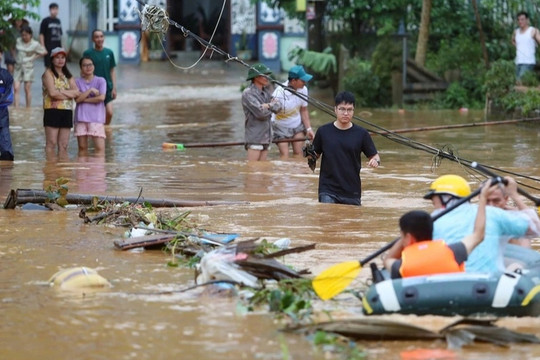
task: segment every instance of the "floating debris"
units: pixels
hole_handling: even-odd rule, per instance
[[[222,279],[235,281],[254,288],[259,286],[256,280],[279,280],[295,278],[300,278],[309,272],[305,270],[297,272],[286,266],[273,258],[296,252],[301,252],[315,248],[315,244],[282,250],[265,240],[257,242],[258,239],[252,239],[234,244],[209,252],[202,257],[200,264],[197,268],[197,283],[203,283],[209,281]],[[276,249],[279,251],[273,251],[270,249]]]
[[[446,339],[449,348],[460,348],[465,345],[470,345],[476,341],[487,342],[501,346],[508,346],[512,343],[540,343],[540,339],[532,334],[522,333],[494,325],[496,318],[478,319],[462,318],[438,331],[435,331],[408,323],[379,318],[367,317],[355,319],[332,321],[306,325],[296,325],[288,327],[282,330],[288,332],[307,332],[324,331],[339,334],[354,340],[365,340],[369,339],[382,340],[423,340]]]

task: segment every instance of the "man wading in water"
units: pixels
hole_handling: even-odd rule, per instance
[[[251,84],[242,92],[242,104],[245,117],[245,147],[247,151],[247,159],[257,161],[266,160],[269,147],[272,140],[271,115],[280,110],[281,104],[270,98],[271,94],[267,88],[269,84],[268,75],[271,75],[271,70],[263,64],[257,64],[248,70],[246,81],[251,80]]]

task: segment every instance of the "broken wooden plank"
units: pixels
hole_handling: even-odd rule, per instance
[[[427,82],[425,83],[407,83],[403,90],[405,93],[416,92],[420,92],[425,91],[423,92],[436,91],[445,91],[448,87],[448,83],[444,82]]]
[[[407,75],[418,81],[423,82],[431,82],[433,81],[438,82],[445,80],[433,72],[418,64],[411,58],[407,58]]]
[[[140,197],[129,197],[107,196],[80,194],[71,194],[67,193],[66,198],[68,204],[91,205],[96,197],[100,201],[112,203],[122,203],[126,202],[133,203],[148,203],[154,207],[189,207],[208,206],[225,205],[248,204],[250,202],[242,201],[205,201],[183,200],[177,200],[155,199]],[[9,192],[4,204],[4,209],[13,209],[18,205],[26,203],[47,203],[49,199],[45,190],[24,189],[17,189]]]
[[[158,245],[162,245],[167,243],[174,239],[177,236],[173,234],[159,234],[157,235],[147,235],[138,237],[128,238],[120,240],[115,240],[114,243],[115,247],[121,250],[128,250],[133,248],[142,247],[148,248],[149,247],[154,247]]]

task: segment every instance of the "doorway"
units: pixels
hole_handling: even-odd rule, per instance
[[[213,32],[219,19],[223,4],[221,1],[209,0],[190,1],[181,0],[179,1],[169,1],[168,6],[169,17],[189,31],[206,41],[210,41]],[[185,37],[181,30],[171,25],[169,29],[168,39],[168,52],[185,51],[199,51],[204,50],[204,47],[191,37]],[[230,52],[229,45],[230,47],[230,3],[228,0],[211,43],[225,51]]]

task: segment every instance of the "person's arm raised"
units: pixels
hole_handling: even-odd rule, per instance
[[[462,241],[466,248],[468,254],[470,254],[474,249],[484,238],[485,233],[486,213],[486,206],[488,193],[491,186],[491,181],[487,181],[483,186],[480,194],[477,213],[474,226],[473,233],[465,237]]]

